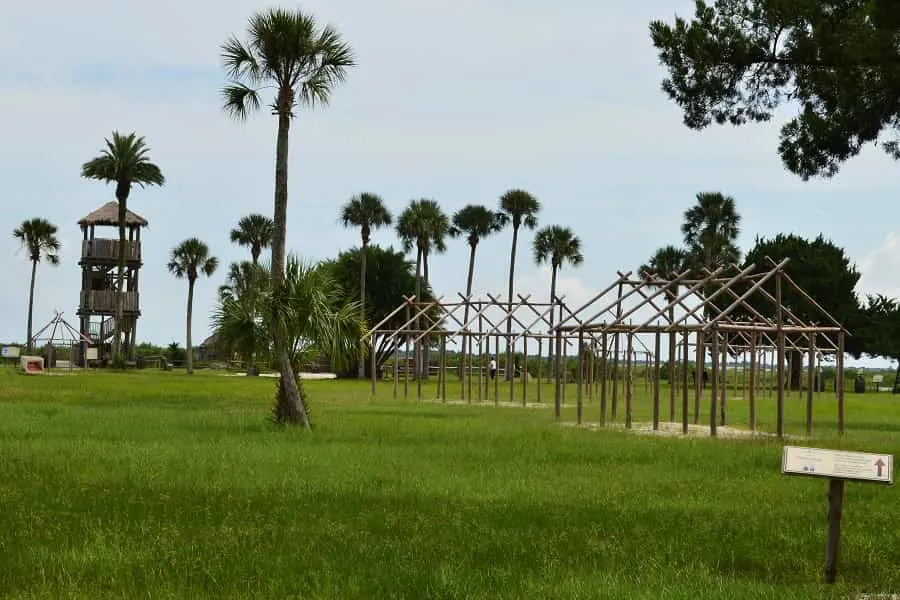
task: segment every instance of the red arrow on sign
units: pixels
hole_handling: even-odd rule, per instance
[[[882,472],[883,468],[886,464],[880,457],[874,464],[877,470],[876,473],[877,476],[880,477],[882,476]]]

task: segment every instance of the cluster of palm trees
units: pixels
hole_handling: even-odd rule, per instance
[[[535,230],[541,205],[537,198],[525,190],[512,189],[501,195],[496,211],[484,205],[469,204],[458,210],[449,218],[435,200],[426,198],[411,200],[396,220],[395,230],[406,252],[416,252],[416,296],[420,298],[422,285],[429,285],[429,256],[447,251],[447,237],[464,239],[470,249],[465,289],[466,298],[471,298],[477,246],[482,240],[501,231],[510,224],[512,232],[507,300],[508,308],[512,308],[517,250],[521,228]],[[365,315],[365,254],[373,230],[391,225],[395,218],[378,195],[366,192],[353,197],[342,207],[341,220],[345,227],[359,228],[361,233],[361,290],[360,307],[361,315]],[[550,296],[552,301],[556,298],[557,271],[566,263],[577,265],[582,263],[581,242],[570,228],[552,224],[537,231],[532,246],[534,258],[537,264],[549,264],[551,268]],[[464,308],[463,323],[468,322],[469,308],[468,303]],[[360,363],[358,376],[363,377],[364,368]],[[507,326],[509,334],[512,322],[508,319]],[[512,351],[508,344],[507,353]]]
[[[741,217],[737,212],[734,199],[719,192],[706,192],[697,194],[696,203],[685,211],[681,228],[685,246],[667,245],[656,250],[649,260],[638,268],[639,276],[650,284],[666,285],[668,281],[688,271],[702,272],[739,263],[741,256],[736,240],[739,234]],[[679,294],[679,286],[673,285],[665,289],[664,295],[669,306],[669,321],[674,323],[674,302]],[[673,331],[669,337],[669,381],[674,380],[675,372],[676,335]],[[674,412],[674,385],[670,390],[670,407]]]

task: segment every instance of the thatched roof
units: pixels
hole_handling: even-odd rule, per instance
[[[207,338],[201,343],[199,347],[205,348],[214,346],[217,342],[218,333],[214,333]]]
[[[117,201],[110,201],[77,222],[82,226],[97,225],[118,226],[119,222],[118,212],[119,208]],[[126,210],[126,225],[146,227],[148,225],[148,221],[130,210]]]

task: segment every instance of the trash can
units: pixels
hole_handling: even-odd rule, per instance
[[[857,374],[854,384],[854,393],[865,393],[866,389],[866,383],[865,379],[862,374]]]

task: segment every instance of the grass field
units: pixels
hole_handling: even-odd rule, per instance
[[[390,384],[382,385],[374,402],[365,383],[336,381],[308,382],[316,428],[312,434],[268,425],[274,380],[155,372],[95,373],[31,378],[0,370],[0,598],[846,598],[858,593],[900,593],[900,494],[895,487],[848,483],[838,584],[821,584],[825,534],[826,482],[779,475],[781,443],[771,438],[748,441],[647,437],[619,431],[591,431],[553,424],[552,410],[416,403],[412,385],[409,400],[393,400]],[[900,401],[890,394],[848,395],[846,436],[835,436],[833,395],[824,392],[817,402],[815,445],[900,453]],[[794,396],[786,409],[786,431],[798,434],[803,430],[803,400]],[[760,400],[760,427],[774,429],[774,402]],[[746,422],[746,404],[736,397],[729,401],[731,424]],[[649,419],[649,402],[639,384],[634,419]],[[586,408],[587,419],[597,421],[597,400]],[[564,420],[574,420],[574,408],[566,406]],[[434,386],[425,386],[424,396],[434,398]]]

